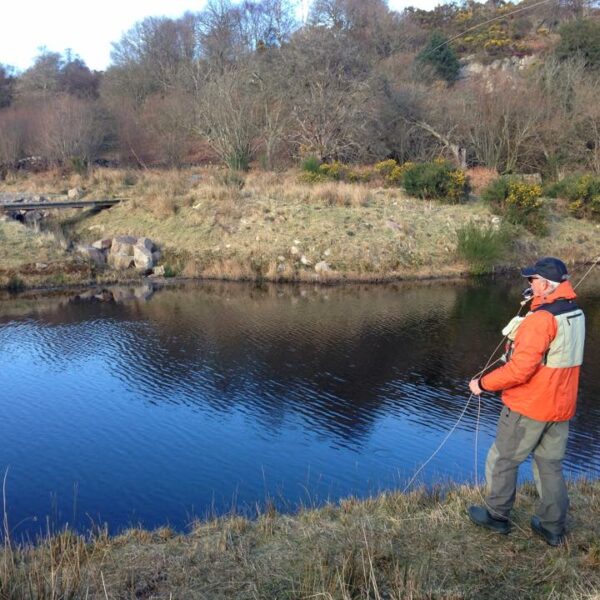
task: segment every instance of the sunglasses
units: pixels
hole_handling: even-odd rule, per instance
[[[531,284],[534,280],[539,279],[539,277],[533,276],[529,277],[527,277],[528,282]]]

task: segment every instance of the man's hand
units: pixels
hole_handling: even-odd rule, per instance
[[[469,384],[469,387],[472,393],[472,394],[477,395],[477,396],[481,394],[483,390],[480,388],[479,383],[479,379],[472,379]]]

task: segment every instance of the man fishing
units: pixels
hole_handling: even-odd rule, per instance
[[[472,506],[467,510],[471,519],[476,524],[501,534],[510,532],[509,515],[515,500],[518,466],[533,452],[533,471],[539,498],[531,524],[531,529],[553,547],[565,542],[565,523],[569,502],[562,466],[569,430],[569,420],[574,416],[585,337],[585,320],[583,312],[575,303],[576,293],[569,282],[566,265],[557,258],[547,257],[539,260],[531,267],[522,269],[521,274],[529,280],[533,297],[530,311],[524,318],[516,316],[503,331],[509,340],[505,364],[480,378],[471,380],[469,386],[473,394],[502,391],[503,408],[499,418],[495,441],[489,451],[486,464],[487,495],[484,506]]]

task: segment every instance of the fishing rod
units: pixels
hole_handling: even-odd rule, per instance
[[[437,50],[468,33],[498,20],[502,20],[524,11],[532,9],[547,3],[553,2],[556,0],[543,0],[528,6],[519,8],[504,14],[498,15],[483,22],[470,27],[445,41],[431,50],[431,52],[435,52]]]
[[[406,493],[421,472],[441,450],[458,426],[468,409],[474,394],[470,393],[466,403],[457,420],[438,446],[425,462],[418,469],[401,492]],[[491,362],[498,351],[506,342],[509,339],[510,331],[505,334],[503,338],[495,348],[489,357],[483,369],[474,375],[471,379],[475,379],[482,376],[485,371],[499,362],[503,360],[502,356]],[[481,409],[481,395],[478,395],[478,409],[475,432],[475,470],[476,486],[478,482],[478,444],[479,428]],[[522,298],[518,311],[508,324],[513,323],[514,319],[519,318],[523,309],[533,298],[533,292],[531,287],[527,287],[522,293]],[[573,288],[578,288],[600,262],[600,254]],[[507,330],[506,326],[503,331]]]

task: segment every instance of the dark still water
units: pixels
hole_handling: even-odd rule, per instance
[[[5,475],[9,523],[17,536],[71,523],[83,530],[106,521],[113,532],[138,523],[150,528],[166,524],[184,530],[193,518],[235,509],[250,514],[268,500],[284,511],[353,495],[362,496],[403,487],[455,423],[468,398],[467,380],[482,367],[501,337],[499,331],[516,312],[522,282],[501,280],[470,283],[335,287],[269,286],[261,289],[243,284],[202,284],[131,295],[115,292],[118,303],[73,302],[67,298],[7,299],[0,301],[0,468]],[[573,423],[566,466],[572,476],[598,475],[600,468],[600,279],[596,273],[581,286],[581,303],[588,317],[587,351],[578,415]],[[418,476],[417,483],[474,481],[476,410],[475,401],[445,446]],[[487,394],[482,402],[478,452],[480,478],[501,403]]]

